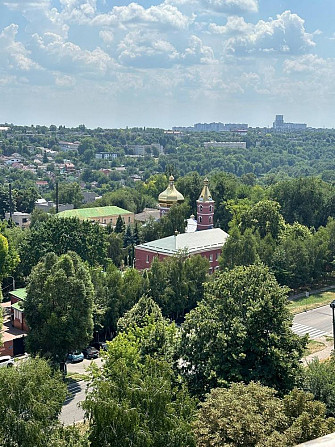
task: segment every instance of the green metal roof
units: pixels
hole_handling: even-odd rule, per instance
[[[59,217],[77,217],[80,219],[88,219],[92,218],[113,216],[133,214],[129,211],[116,206],[103,206],[105,207],[84,208],[80,209],[66,210],[61,212],[56,215]]]
[[[27,293],[26,288],[21,288],[14,290],[10,292],[9,293],[13,296],[19,299],[24,301],[26,299]]]
[[[16,303],[15,302],[12,306],[11,305],[12,309],[15,309],[19,311],[23,312],[23,303],[24,302],[20,301]]]

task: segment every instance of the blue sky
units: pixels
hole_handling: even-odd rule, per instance
[[[313,127],[335,127],[335,28],[333,21],[335,14],[335,0],[162,0],[129,2],[122,0],[0,0],[0,123],[60,125],[75,126],[82,123],[89,127],[110,127],[141,126],[170,128],[179,125],[192,125],[197,122],[245,122],[253,126],[271,126],[276,114],[283,114],[287,122],[304,122]]]

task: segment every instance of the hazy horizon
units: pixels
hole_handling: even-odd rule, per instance
[[[247,123],[252,127],[271,127],[276,114],[283,114],[286,122],[306,123],[310,127],[333,128],[335,124],[335,113],[333,108],[335,68],[335,31],[332,21],[335,11],[335,5],[333,1],[293,0],[157,0],[136,2],[100,0],[38,0],[0,1],[0,121],[22,125],[65,125],[71,128],[83,123],[90,128],[158,127],[167,129],[176,126],[190,126],[198,122],[230,122]]]

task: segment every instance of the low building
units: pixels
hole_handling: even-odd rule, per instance
[[[31,221],[31,214],[27,213],[19,212],[13,212],[12,215],[12,220],[15,224],[15,225],[20,227],[21,228],[25,228],[29,226]],[[5,214],[5,218],[8,222],[10,218],[10,213],[8,212],[6,212]]]
[[[57,217],[67,218],[72,217],[76,217],[82,220],[87,220],[92,222],[96,222],[103,225],[112,224],[110,225],[115,226],[117,220],[120,215],[126,225],[134,225],[134,213],[116,206],[105,206],[103,207],[98,207],[77,209],[69,210],[58,213]]]
[[[119,156],[118,155],[117,153],[103,152],[99,152],[95,154],[95,159],[106,160],[110,160],[115,159]]]
[[[161,260],[167,257],[178,255],[178,253],[185,252],[189,256],[199,254],[209,260],[210,266],[209,273],[214,272],[219,266],[218,260],[223,246],[228,238],[228,234],[219,228],[215,228],[204,231],[200,231],[175,235],[142,244],[135,247],[135,266],[138,270],[149,269],[154,258]]]
[[[48,201],[42,197],[35,202],[35,208],[41,210],[45,212],[49,212],[55,208],[56,206],[55,202],[51,201]],[[75,207],[74,206],[73,204],[59,204],[58,208],[59,212],[67,210],[71,210]]]
[[[80,144],[79,142],[72,142],[60,141],[59,144],[61,151],[66,152],[73,151],[77,152]]]
[[[150,220],[151,219],[155,219],[153,220],[158,221],[160,217],[160,210],[156,208],[144,208],[144,210],[140,213],[135,214],[135,221],[139,222],[144,223]]]
[[[24,314],[24,302],[27,295],[26,288],[20,288],[9,292],[9,297],[11,302],[12,318],[12,323],[14,327],[23,331],[28,332],[28,326],[27,326]]]
[[[204,142],[204,147],[206,148],[210,147],[217,148],[237,148],[246,149],[246,142],[220,142],[213,141],[209,142]]]

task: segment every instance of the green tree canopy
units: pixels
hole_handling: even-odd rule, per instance
[[[36,447],[45,447],[49,445],[50,438],[59,425],[58,419],[66,394],[66,387],[62,380],[61,375],[52,370],[49,364],[44,360],[37,358],[19,362],[12,368],[0,368],[0,427],[0,445],[11,447],[19,446]]]
[[[32,271],[27,289],[27,297],[24,304],[24,310],[29,330],[26,342],[28,352],[41,355],[60,363],[64,361],[68,353],[85,347],[92,338],[93,328],[92,310],[93,304],[93,288],[88,269],[77,254],[70,252],[59,257],[50,252]]]
[[[245,267],[235,267],[232,271],[220,273],[206,285],[205,298],[186,316],[181,335],[181,341],[178,352],[181,359],[181,372],[190,385],[193,392],[202,393],[222,382],[243,381],[248,382],[256,380],[280,390],[287,390],[293,387],[300,365],[300,360],[307,339],[301,338],[291,332],[292,317],[287,307],[286,289],[279,286],[273,274],[262,264]]]
[[[143,355],[140,348],[141,340],[132,331],[119,334],[109,345],[102,368],[93,370],[88,393],[83,405],[90,424],[90,436],[91,446],[107,447],[195,447],[194,440],[190,425],[195,409],[194,402],[183,387],[175,386],[173,372],[168,363],[160,358],[154,358],[149,355]]]
[[[282,399],[276,396],[276,390],[252,382],[249,384],[235,383],[228,389],[220,388],[212,389],[206,398],[205,402],[201,403],[197,419],[194,424],[198,447],[292,447],[298,444],[332,432],[335,426],[335,419],[326,419],[325,406],[321,403],[313,400],[313,395],[296,389]]]

